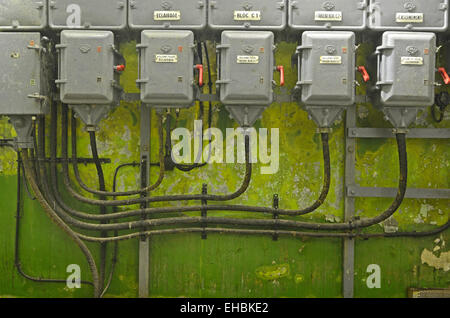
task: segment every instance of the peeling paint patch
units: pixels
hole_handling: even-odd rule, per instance
[[[269,281],[273,281],[288,276],[290,272],[290,268],[289,264],[279,264],[281,265],[268,266],[264,266],[260,267],[256,270],[256,274],[258,278]]]
[[[296,274],[295,277],[295,283],[298,284],[302,283],[304,280],[304,279],[303,275],[299,274]]]
[[[341,222],[341,219],[338,217],[334,215],[330,214],[326,216],[326,221],[332,223],[337,223]]]
[[[422,264],[426,264],[436,269],[441,270],[441,269],[445,271],[446,272],[450,270],[450,250],[449,252],[441,253],[439,257],[437,256],[427,249],[424,249],[421,256]]]
[[[423,224],[428,217],[429,212],[433,210],[435,208],[431,205],[427,204],[422,204],[420,210],[419,214],[414,220],[415,223],[418,224]]]
[[[394,233],[398,232],[399,228],[399,224],[397,220],[393,217],[390,218],[385,221],[380,225],[384,228],[384,232],[387,233]]]

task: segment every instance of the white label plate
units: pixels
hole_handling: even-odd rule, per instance
[[[343,17],[343,13],[340,11],[316,11],[315,14],[315,21],[342,21]]]
[[[401,64],[404,65],[423,65],[424,63],[423,58],[421,57],[414,57],[408,56],[406,57],[401,57]]]
[[[261,21],[262,16],[261,15],[261,11],[234,11],[234,20],[237,21]]]
[[[176,55],[172,55],[156,54],[155,57],[155,62],[158,63],[178,63],[178,56]]]
[[[259,56],[258,56],[241,55],[237,56],[237,63],[240,64],[258,64],[259,62]]]
[[[396,13],[396,22],[399,23],[423,23],[424,21],[424,14],[422,13]]]
[[[342,57],[340,56],[321,56],[320,59],[320,64],[342,64]]]
[[[179,11],[154,11],[154,20],[157,21],[177,21],[181,20],[181,12]]]

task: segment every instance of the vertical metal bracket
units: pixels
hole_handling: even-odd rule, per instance
[[[141,138],[141,150],[140,148],[141,156],[141,184],[143,188],[147,187],[150,179],[150,160],[151,150],[150,146],[151,140],[151,109],[144,104],[141,104],[141,126],[140,130]],[[139,242],[139,298],[147,298],[149,295],[150,265],[149,267],[150,257],[150,238],[147,236],[143,236]],[[149,204],[143,203],[141,208],[147,208]],[[140,219],[145,219],[144,214]],[[149,194],[145,194],[146,197]]]
[[[343,298],[354,298],[354,274],[355,252],[355,240],[352,238],[343,238]],[[355,171],[356,163],[356,139],[352,138],[346,133],[345,174],[345,187],[347,188],[355,185],[356,179],[355,181],[356,175]],[[352,221],[355,214],[355,198],[348,196],[345,190],[345,221],[348,222]],[[356,127],[356,106],[348,107],[346,114],[346,128]]]

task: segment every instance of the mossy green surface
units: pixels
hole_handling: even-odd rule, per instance
[[[301,239],[281,238],[275,242],[271,237],[210,234],[204,241],[196,233],[151,238],[150,297],[342,297],[342,241],[334,239]],[[250,188],[236,203],[271,206],[273,194],[280,194],[280,207],[292,209],[309,205],[317,198],[322,184],[322,149],[315,123],[309,120],[307,113],[294,103],[275,103],[266,111],[255,127],[280,128],[280,171],[275,175],[263,175],[259,173],[260,166],[256,163]],[[421,263],[421,254],[424,249],[433,249],[434,237],[420,239],[380,239],[356,242],[355,297],[406,297],[408,287],[450,287],[450,274]],[[33,283],[20,277],[14,267],[14,239],[15,227],[16,157],[13,151],[1,148],[0,154],[0,297],[92,297],[92,287],[84,286],[78,290],[69,290],[62,284]],[[46,216],[36,203],[29,199],[24,191],[25,201],[21,240],[21,256],[23,269],[30,275],[48,278],[67,278],[66,267],[70,264],[80,264],[84,280],[91,280],[88,268],[81,252]],[[107,186],[111,190],[114,169],[118,164],[139,161],[140,104],[123,102],[102,124],[98,135],[99,151],[102,157],[111,158],[112,163],[104,166]],[[415,188],[450,188],[450,140],[408,140],[409,186]],[[207,180],[210,193],[226,193],[238,188],[244,175],[244,166],[236,164],[214,164],[188,173],[168,172],[162,185],[153,195],[200,193],[202,185]],[[357,140],[357,183],[364,186],[397,187],[398,159],[394,140]],[[330,140],[332,172],[332,183],[329,197],[323,206],[311,215],[300,219],[323,222],[327,220],[342,221],[344,217],[344,190],[345,136],[344,121],[336,123]],[[401,230],[422,230],[443,224],[448,220],[450,200],[419,200],[407,199],[395,216]],[[119,260],[111,288],[105,297],[138,297],[138,240],[120,242]],[[127,60],[127,67],[121,82],[127,92],[136,94],[137,65],[136,42],[122,44],[121,49]],[[297,81],[297,71],[291,67],[291,57],[296,44],[279,43],[276,55],[277,63],[286,67],[286,90],[292,89]],[[369,104],[360,104],[358,108],[358,125],[366,127],[389,127],[380,113]],[[357,215],[367,217],[378,215],[390,204],[391,199],[358,199],[356,203]],[[125,168],[118,178],[118,190],[130,190],[139,187],[139,174],[137,168]],[[382,269],[382,288],[378,290],[368,289],[365,283],[366,269],[369,264],[379,264]],[[223,130],[237,126],[222,106],[214,103],[212,125]],[[172,126],[193,129],[193,121],[199,116],[199,104],[191,109],[181,111],[178,118],[172,122]],[[89,138],[80,125],[78,133],[78,151],[80,157],[90,157]],[[81,166],[82,177],[89,186],[97,187],[95,166]],[[158,160],[157,117],[152,117],[152,163]],[[422,114],[416,126],[450,128],[448,117],[440,125],[433,125],[428,111]],[[0,122],[0,137],[7,138],[14,135],[12,127],[3,118]],[[362,65],[373,47],[364,44],[358,51],[358,65]],[[210,212],[213,216],[257,217],[250,213]],[[74,207],[90,211],[98,209],[75,203],[65,195]],[[216,80],[215,57],[212,53],[212,79]],[[156,180],[159,168],[152,168],[152,181]],[[98,260],[98,245],[89,244]],[[444,241],[450,240],[448,231],[441,236]],[[365,85],[358,88],[358,94],[365,94]],[[381,231],[382,227],[376,226],[370,231]],[[109,247],[108,260],[112,257]],[[160,204],[154,206],[183,204]]]

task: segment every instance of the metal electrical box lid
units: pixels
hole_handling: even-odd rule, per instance
[[[173,29],[200,30],[205,28],[207,24],[207,4],[206,0],[154,0],[150,1],[146,0],[131,0],[129,3],[129,25],[131,29]]]
[[[442,32],[447,30],[448,26],[448,14],[449,0],[370,0],[369,7],[370,12],[368,25],[370,29],[379,31],[400,30],[425,31]]]
[[[127,4],[126,0],[49,0],[49,24],[52,29],[72,29],[117,30],[124,29],[127,25]]]
[[[5,115],[35,115],[42,114],[44,111],[41,106],[41,101],[39,97],[41,93],[41,80],[40,33],[13,33],[0,33],[0,56],[2,63],[2,73],[0,77],[0,114]]]
[[[114,41],[114,36],[112,32],[108,31],[65,30],[61,32],[61,44],[55,46],[59,51],[59,78],[56,82],[60,88],[61,102],[72,105],[81,104],[110,104],[114,102],[115,97],[114,55],[113,49]]]
[[[389,32],[383,33],[383,42],[382,46],[378,47],[376,52],[379,60],[377,85],[380,89],[380,96],[379,101],[382,106],[403,106],[423,107],[432,105],[434,102],[434,96],[435,89],[434,85],[435,77],[436,51],[436,34],[430,33]]]
[[[367,25],[367,0],[332,0],[328,1],[306,0],[289,0],[289,16],[288,21],[289,27],[295,30],[338,30],[361,31],[365,29]]]
[[[208,24],[211,29],[218,30],[231,30],[235,29],[242,30],[263,30],[280,31],[286,28],[287,20],[286,16],[287,8],[287,0],[210,0],[208,12],[209,16],[209,20]]]
[[[219,79],[217,83],[220,87],[220,99],[223,104],[228,105],[235,105],[242,106],[246,105],[269,106],[273,101],[273,84],[274,62],[274,34],[271,32],[259,31],[223,31],[221,45],[217,46],[220,51],[220,70]]]
[[[0,0],[0,31],[11,30],[39,30],[44,29],[47,25],[47,0]]]
[[[194,35],[192,31],[182,30],[175,31],[163,30],[147,30],[142,32],[141,37],[141,43],[138,47],[140,51],[140,79],[137,81],[141,89],[141,99],[144,103],[152,105],[168,107],[188,107],[192,106],[194,99]]]
[[[302,45],[296,50],[299,54],[299,82],[296,84],[302,88],[301,101],[309,106],[349,106],[355,104],[355,61],[356,57],[355,52],[355,35],[353,32],[337,31],[308,31],[303,33],[302,38]]]

